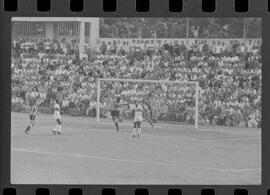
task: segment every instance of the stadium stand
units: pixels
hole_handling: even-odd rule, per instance
[[[199,123],[205,125],[248,126],[253,115],[256,119],[256,126],[259,127],[261,123],[261,40],[251,40],[243,42],[233,41],[228,45],[218,41],[209,46],[205,40],[195,42],[188,47],[184,42],[180,44],[176,43],[172,44],[165,43],[154,46],[140,41],[129,45],[118,45],[116,41],[110,43],[100,42],[98,50],[90,55],[79,60],[77,53],[76,40],[71,42],[41,39],[39,40],[17,39],[12,42],[12,109],[19,111],[25,109],[33,99],[39,96],[47,96],[46,100],[42,105],[46,111],[50,113],[48,106],[51,98],[57,97],[61,100],[63,109],[72,115],[95,115],[96,93],[96,87],[95,82],[96,78],[122,78],[147,79],[160,79],[180,81],[199,81],[200,87],[200,106],[199,110],[200,116]],[[190,120],[188,104],[184,102],[187,96],[183,95],[183,100],[181,108],[185,118],[163,114],[169,113],[170,105],[160,106],[156,118],[163,117],[164,121],[172,117],[176,120]]]

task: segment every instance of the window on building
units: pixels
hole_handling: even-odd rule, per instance
[[[79,34],[79,23],[77,22],[61,22],[63,23],[58,23],[57,28],[57,35],[64,36],[76,36],[74,35],[78,36]]]
[[[28,22],[18,22],[14,24],[14,29],[16,37],[17,36],[45,36],[45,25],[44,23]]]
[[[90,34],[90,27],[91,23],[90,22],[86,22],[85,25],[85,36],[89,36]]]

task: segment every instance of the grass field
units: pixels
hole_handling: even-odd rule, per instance
[[[199,130],[190,129],[180,125],[166,124],[158,124],[153,130],[147,123],[143,123],[142,136],[138,139],[131,139],[132,126],[125,122],[120,125],[120,132],[116,133],[112,124],[97,124],[93,118],[63,116],[63,136],[54,136],[51,132],[55,125],[55,121],[51,115],[45,115],[41,114],[37,116],[38,123],[31,134],[27,135],[23,132],[28,123],[28,114],[12,113],[11,142],[11,183],[16,184],[261,184],[261,129],[213,127]]]

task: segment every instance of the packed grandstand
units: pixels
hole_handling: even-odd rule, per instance
[[[11,64],[12,73],[11,94],[12,111],[25,111],[38,96],[46,98],[39,108],[40,112],[51,113],[50,101],[56,97],[60,100],[62,108],[66,114],[81,116],[96,116],[96,78],[119,78],[178,81],[198,81],[200,90],[199,99],[199,125],[217,125],[246,127],[247,126],[261,127],[261,39],[232,39],[238,36],[239,31],[223,25],[220,32],[208,30],[208,35],[203,34],[199,36],[195,31],[207,33],[207,29],[203,31],[194,26],[190,28],[190,32],[194,34],[190,40],[179,34],[182,39],[178,39],[174,33],[170,31],[166,38],[153,28],[149,28],[147,32],[149,39],[140,38],[142,31],[138,29],[138,34],[134,35],[130,21],[129,23],[128,32],[121,32],[121,26],[125,26],[125,20],[113,24],[120,25],[120,27],[112,27],[108,18],[107,23],[102,20],[100,33],[105,39],[100,38],[94,49],[89,46],[83,58],[78,56],[78,40],[52,40],[44,38],[28,38],[16,37],[11,44],[12,51]],[[126,101],[130,100],[130,96],[135,96],[139,89],[141,95],[147,101],[154,120],[173,121],[192,123],[194,119],[194,90],[188,86],[172,87],[168,90],[161,86],[142,85],[135,87],[126,83],[120,83],[118,87],[108,84],[102,88],[103,94],[110,93],[120,93],[125,96]],[[107,117],[108,102],[104,94],[101,98],[101,117]],[[176,32],[183,32],[186,26],[178,25]],[[166,24],[165,28],[174,28],[175,22]],[[250,31],[251,37],[257,34]],[[105,32],[114,32],[110,36]],[[121,37],[122,33],[130,37]],[[248,123],[255,119],[256,123]],[[235,34],[235,37],[228,36]],[[230,29],[227,33],[226,29]]]

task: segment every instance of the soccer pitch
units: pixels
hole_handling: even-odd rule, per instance
[[[131,139],[132,124],[120,123],[120,132],[116,134],[113,123],[97,124],[95,118],[63,116],[63,135],[54,136],[51,131],[56,123],[51,115],[41,114],[37,116],[38,124],[33,129],[33,133],[26,135],[24,130],[28,124],[28,114],[12,112],[11,117],[11,184],[18,184],[241,184],[261,184],[261,130],[249,128],[207,127],[198,131],[189,129],[184,126],[172,124],[159,124],[152,129],[147,123],[143,121],[141,138],[137,139]]]

